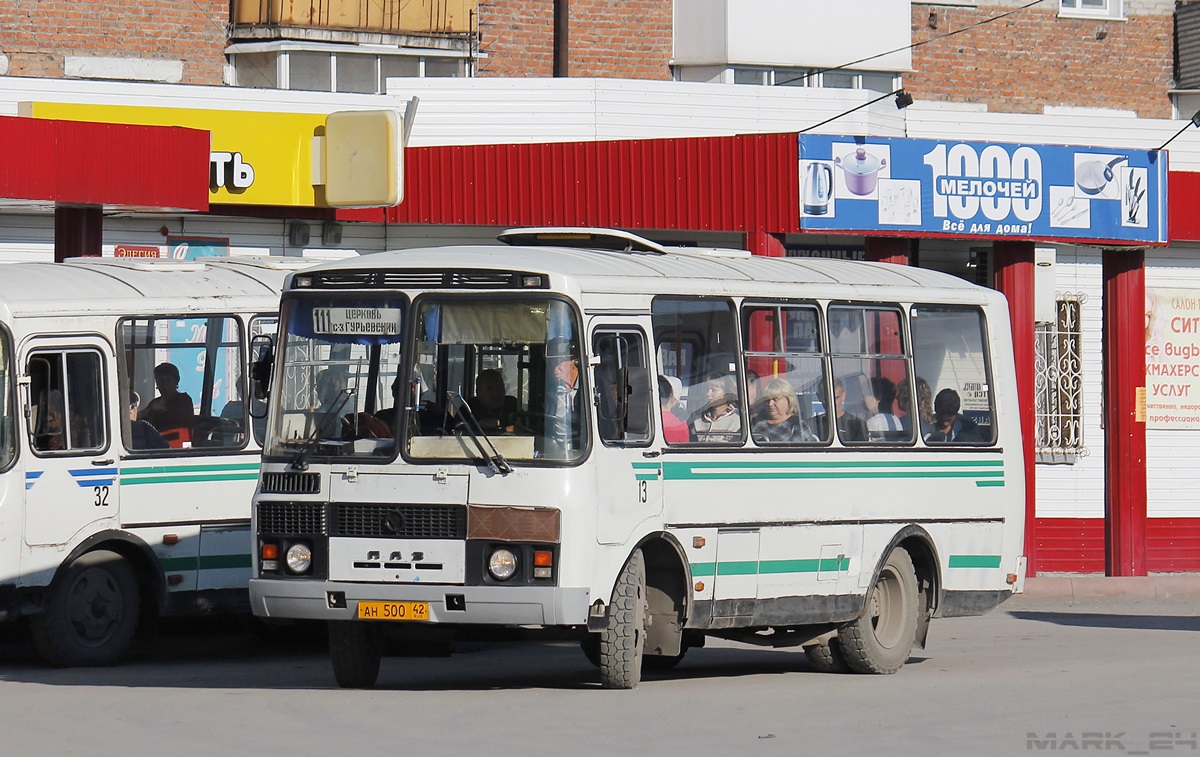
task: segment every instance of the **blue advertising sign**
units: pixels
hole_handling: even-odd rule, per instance
[[[800,228],[813,231],[892,232],[901,235],[936,235],[998,239],[1020,239],[1132,245],[1167,244],[1166,152],[1107,148],[800,134],[799,138]]]

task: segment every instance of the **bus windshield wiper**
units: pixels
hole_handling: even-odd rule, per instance
[[[337,402],[318,417],[313,430],[302,446],[293,457],[289,467],[293,470],[304,471],[308,469],[307,457],[315,447],[321,436],[321,432],[327,419],[331,416],[337,418],[348,400],[357,391],[353,388],[342,389],[342,395]]]
[[[498,474],[507,474],[512,472],[513,468],[491,442],[482,428],[466,400],[457,392],[447,392],[449,403],[460,416],[462,420],[462,424],[481,456],[492,471]]]

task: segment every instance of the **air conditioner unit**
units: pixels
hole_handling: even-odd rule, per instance
[[[342,241],[343,231],[341,223],[332,222],[324,222],[322,229],[322,242],[324,246],[331,247],[340,245]]]
[[[290,246],[301,247],[308,245],[310,240],[310,229],[308,223],[298,222],[291,222],[288,228],[288,238]]]

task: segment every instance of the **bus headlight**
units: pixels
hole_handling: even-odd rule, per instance
[[[492,577],[499,581],[507,581],[515,574],[517,567],[517,557],[513,552],[506,548],[499,548],[493,551],[489,559],[488,570]]]
[[[301,543],[297,543],[290,546],[286,553],[286,563],[289,570],[293,573],[299,574],[307,572],[311,566],[312,562],[312,552],[308,545]]]

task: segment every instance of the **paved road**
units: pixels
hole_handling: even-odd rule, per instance
[[[51,670],[38,666],[29,645],[7,631],[0,643],[0,751],[5,755],[366,755],[422,755],[474,753],[603,754],[857,755],[1017,755],[1039,753],[1200,754],[1200,607],[1193,602],[1124,601],[1076,604],[1019,598],[986,617],[935,620],[928,650],[918,652],[896,676],[821,675],[810,670],[801,651],[751,648],[721,642],[693,651],[672,675],[649,677],[636,691],[604,691],[595,686],[593,671],[573,644],[460,644],[451,658],[392,658],[385,660],[378,690],[337,690],[319,640],[265,640],[235,622],[193,622],[168,627],[156,641],[142,644],[127,663],[111,669]]]

